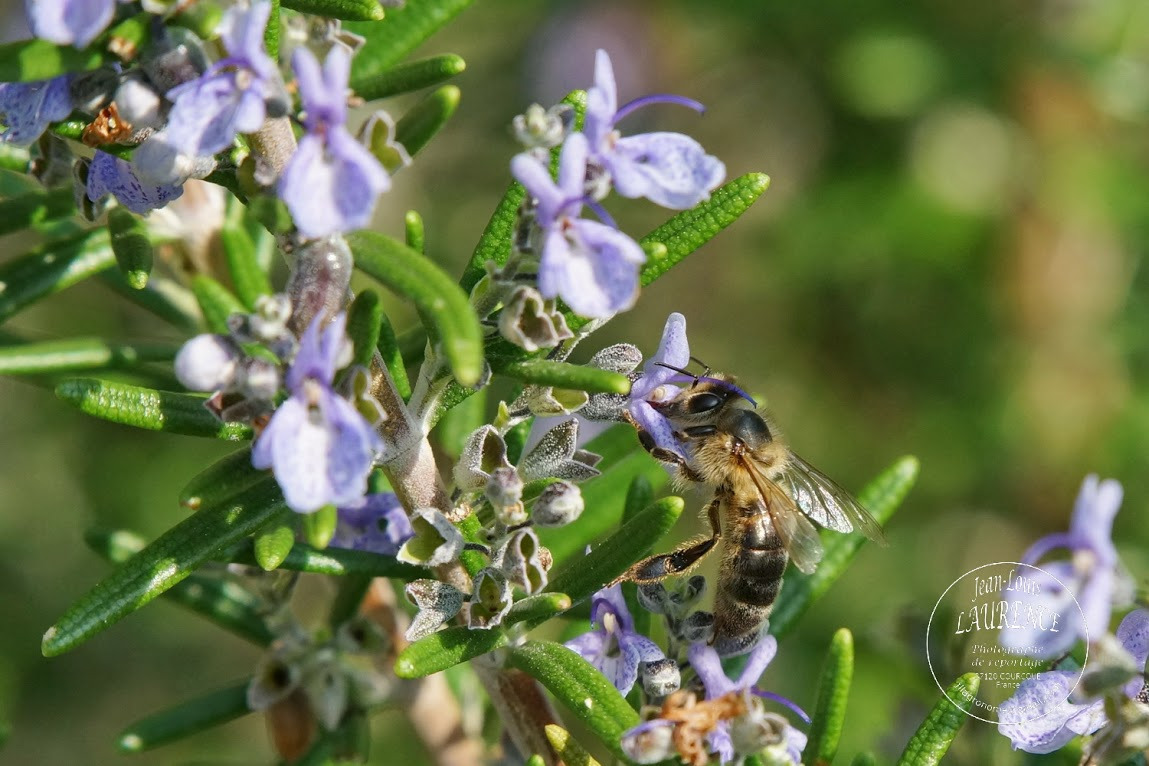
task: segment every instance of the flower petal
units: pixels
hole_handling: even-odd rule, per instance
[[[0,83],[0,121],[6,128],[0,135],[0,141],[19,146],[28,146],[35,142],[51,123],[68,117],[72,110],[72,100],[70,92],[71,75],[65,75],[47,80],[23,83]]]
[[[71,44],[78,48],[84,48],[108,26],[114,14],[115,0],[25,0],[29,23],[34,36],[61,45]]]
[[[681,313],[674,312],[669,315],[665,325],[657,352],[644,364],[642,376],[631,386],[631,399],[646,399],[657,388],[667,383],[680,373],[659,365],[665,364],[684,369],[690,362],[690,353],[686,330],[686,319]]]
[[[628,198],[643,197],[670,209],[687,209],[709,198],[709,193],[725,179],[725,166],[721,161],[706,152],[696,140],[682,134],[666,132],[656,132],[622,138],[616,142],[613,150],[602,159],[610,172],[615,189],[621,195]]]
[[[692,666],[703,683],[706,690],[706,699],[714,699],[736,689],[736,684],[728,678],[723,670],[720,659],[714,648],[703,642],[694,642],[688,650],[688,658]]]
[[[584,120],[585,133],[595,151],[604,151],[603,145],[612,129],[617,108],[617,87],[610,58],[605,50],[600,49],[596,51],[594,79],[596,84],[587,90],[587,105]]]
[[[738,680],[738,688],[748,688],[754,685],[765,671],[777,652],[777,639],[771,635],[766,635],[749,654],[746,664]]]
[[[999,732],[1010,738],[1013,748],[1032,753],[1047,753],[1059,749],[1076,736],[1095,731],[1106,723],[1102,701],[1086,705],[1076,705],[1067,700],[1078,675],[1070,671],[1052,671],[1034,675],[1022,682],[1012,697],[1002,702],[999,708]]]
[[[159,185],[145,184],[137,177],[131,164],[127,161],[101,151],[96,151],[89,166],[86,192],[88,199],[94,202],[109,194],[113,194],[119,203],[132,212],[142,215],[166,205],[183,194],[183,184],[170,185],[164,184]]]

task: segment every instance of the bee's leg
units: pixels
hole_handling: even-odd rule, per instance
[[[708,539],[687,543],[672,552],[649,557],[635,564],[613,581],[611,585],[626,581],[642,584],[656,582],[673,575],[683,574],[697,565],[706,554],[710,552],[721,538],[721,530],[719,520],[720,499],[716,497],[710,503],[707,510],[712,535]]]

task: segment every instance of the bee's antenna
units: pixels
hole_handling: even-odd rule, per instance
[[[704,368],[702,376],[708,376],[711,371],[711,367],[698,358],[694,356],[689,356],[690,360],[695,363]]]
[[[685,369],[675,366],[660,362],[655,362],[654,364],[661,367],[675,371],[688,376],[692,378],[696,378],[697,376]]]

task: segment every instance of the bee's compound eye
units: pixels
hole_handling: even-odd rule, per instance
[[[690,398],[688,405],[688,409],[691,414],[699,414],[711,411],[720,406],[723,402],[723,398],[711,392],[703,392],[697,394]]]

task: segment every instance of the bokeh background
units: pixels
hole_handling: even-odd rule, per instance
[[[377,227],[397,234],[405,209],[423,213],[431,255],[457,274],[508,181],[509,119],[533,101],[551,105],[571,89],[590,85],[595,48],[612,53],[622,100],[652,92],[680,93],[706,102],[706,116],[664,105],[635,114],[623,128],[687,131],[726,162],[729,177],[760,170],[772,177],[771,189],[738,223],[645,292],[636,308],[595,336],[580,354],[623,339],[652,353],[668,312],[685,313],[693,352],[764,397],[796,449],[848,488],[857,488],[903,453],[921,458],[921,480],[888,528],[889,549],[866,548],[852,570],[785,641],[763,684],[810,707],[822,654],[837,626],[849,626],[858,638],[858,661],[842,753],[871,748],[885,762],[898,753],[938,693],[925,662],[925,622],[945,587],[971,567],[1017,557],[1039,535],[1065,528],[1080,481],[1090,471],[1122,480],[1127,496],[1113,533],[1126,564],[1141,585],[1149,568],[1149,279],[1141,265],[1149,236],[1149,5],[1139,0],[924,1],[828,0],[822,3],[485,0],[417,53],[455,52],[466,58],[462,103],[453,121],[379,203]],[[271,763],[259,721],[252,718],[148,755],[117,755],[114,736],[124,725],[160,707],[244,677],[258,658],[253,649],[168,605],[151,606],[71,654],[49,661],[39,657],[40,634],[105,569],[80,539],[86,527],[126,527],[154,536],[181,517],[175,494],[187,478],[229,449],[226,445],[129,430],[84,417],[33,385],[4,378],[0,386],[0,719],[11,731],[0,762],[58,764]],[[96,283],[58,295],[9,323],[27,339],[91,334],[136,339],[176,338]],[[1026,763],[991,726],[971,721],[946,759],[954,764]],[[380,716],[376,764],[422,759],[397,713]],[[647,203],[610,202],[622,228],[640,235],[666,217]],[[25,251],[27,240],[0,239],[5,259]],[[8,1],[11,35],[17,38],[21,8]],[[689,513],[680,534],[702,531]],[[402,306],[394,308],[398,324],[414,321]]]

